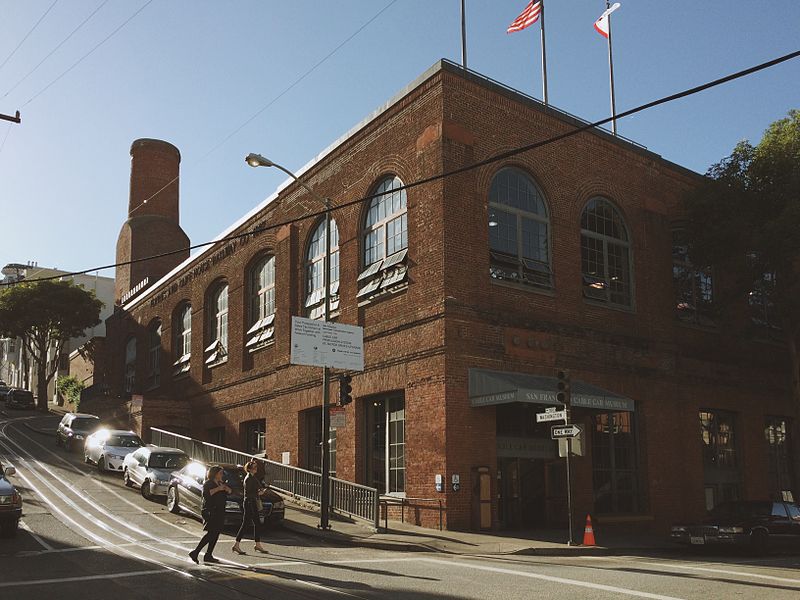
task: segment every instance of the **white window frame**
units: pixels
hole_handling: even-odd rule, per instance
[[[594,197],[589,200],[581,213],[581,267],[582,287],[585,299],[610,306],[632,310],[634,297],[633,276],[633,262],[631,238],[629,230],[621,213],[615,205],[604,197]],[[624,235],[625,239],[609,236],[583,227],[584,216],[594,202],[605,204],[617,218]],[[627,303],[613,302],[611,289],[612,279],[609,275],[609,246],[616,246],[624,249],[626,253],[627,265],[626,273],[627,279]],[[602,243],[603,275],[584,272],[583,266],[584,237]],[[599,292],[593,292],[590,296],[586,291],[586,286],[602,291],[602,298]],[[587,283],[591,279],[593,283]]]
[[[326,254],[325,219],[321,219],[312,233],[306,252],[305,271],[306,293],[304,305],[308,318],[316,319],[324,317],[325,307],[324,265]],[[331,241],[330,252],[331,256],[330,273],[330,306],[331,316],[338,314],[339,300],[339,234],[335,219],[331,219]]]
[[[275,257],[270,255],[261,258],[252,268],[249,275],[250,296],[249,311],[249,320],[250,326],[246,334],[246,341],[245,346],[250,353],[267,346],[274,342],[274,328],[276,293],[275,270]]]

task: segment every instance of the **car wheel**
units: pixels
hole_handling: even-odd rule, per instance
[[[105,464],[104,457],[100,456],[97,462],[97,468],[100,473],[104,472],[105,468]]]
[[[173,486],[168,489],[167,500],[167,507],[170,512],[174,514],[179,514],[181,510],[179,503],[179,498],[177,489]]]
[[[131,487],[133,486],[133,482],[131,481],[129,473],[127,469],[124,469],[123,476],[124,483],[126,487]]]
[[[760,529],[752,532],[751,535],[751,548],[754,554],[758,556],[763,556],[767,554],[769,545],[768,532]]]
[[[142,484],[141,487],[141,494],[143,498],[147,499],[151,499],[150,488],[150,483],[148,479],[145,479]]]

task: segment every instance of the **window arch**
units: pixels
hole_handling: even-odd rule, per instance
[[[544,287],[552,287],[552,273],[550,261],[549,216],[542,193],[531,177],[517,167],[507,167],[499,170],[492,181],[489,194],[489,222],[490,276],[496,279],[507,280]]]
[[[359,285],[357,297],[367,301],[386,292],[397,291],[406,280],[407,270],[406,259],[408,247],[407,202],[403,182],[396,176],[391,175],[381,180],[372,192],[374,196],[366,212],[362,236],[363,240],[363,252],[362,257],[364,269],[357,278]]]
[[[246,347],[251,351],[264,346],[272,340],[274,335],[275,301],[275,256],[264,256],[256,262],[250,270],[248,275],[249,311]]]
[[[173,319],[173,324],[174,338],[173,342],[174,354],[177,358],[173,365],[174,369],[173,374],[178,375],[188,372],[190,367],[192,315],[191,305],[187,302],[179,306]]]
[[[137,351],[136,338],[132,336],[127,339],[125,347],[124,378],[124,393],[132,393],[136,383],[136,371]]]
[[[207,306],[208,324],[207,328],[209,345],[205,348],[205,364],[213,366],[227,360],[228,337],[228,286],[227,282],[221,282],[214,287],[208,297]]]
[[[615,305],[627,307],[632,306],[631,268],[629,235],[623,219],[618,210],[608,201],[603,198],[596,197],[591,199],[583,211],[581,218],[581,255],[583,287],[585,297]]]
[[[160,319],[155,319],[151,324],[148,330],[148,379],[149,389],[157,388],[160,384],[161,347],[162,325]]]
[[[325,298],[324,269],[326,250],[326,221],[322,218],[312,234],[306,255],[306,297],[305,306],[309,318],[315,319],[324,315],[325,309]],[[330,251],[331,255],[330,268],[330,311],[338,310],[339,298],[339,240],[338,231],[335,220],[331,219]]]

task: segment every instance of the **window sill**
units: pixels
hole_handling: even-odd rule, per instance
[[[386,299],[393,297],[398,294],[405,292],[408,288],[408,282],[403,283],[403,284],[385,289],[378,293],[358,302],[357,307],[361,307],[378,303]]]
[[[550,297],[555,297],[556,295],[555,290],[551,287],[546,287],[515,282],[511,280],[503,280],[490,277],[490,283],[497,286],[535,293]]]
[[[209,369],[213,369],[222,365],[226,364],[228,361],[227,357],[226,357],[222,359],[214,362],[210,364],[204,365]]]
[[[636,312],[632,306],[626,306],[589,298],[584,295],[583,298],[585,304],[596,307],[600,307],[620,312],[631,314],[635,314]]]
[[[260,351],[271,347],[275,345],[275,341],[276,340],[272,339],[268,341],[254,346],[248,349],[249,354],[254,354]]]

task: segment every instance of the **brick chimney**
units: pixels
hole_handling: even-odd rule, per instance
[[[168,252],[180,251],[165,257],[117,266],[115,299],[118,305],[123,297],[128,300],[154,283],[189,256],[189,239],[179,224],[179,180],[180,152],[176,147],[165,141],[144,138],[134,141],[130,148],[131,168],[128,218],[123,225],[118,238],[116,256],[117,263],[145,258]],[[133,289],[137,289],[134,294],[127,294]]]

